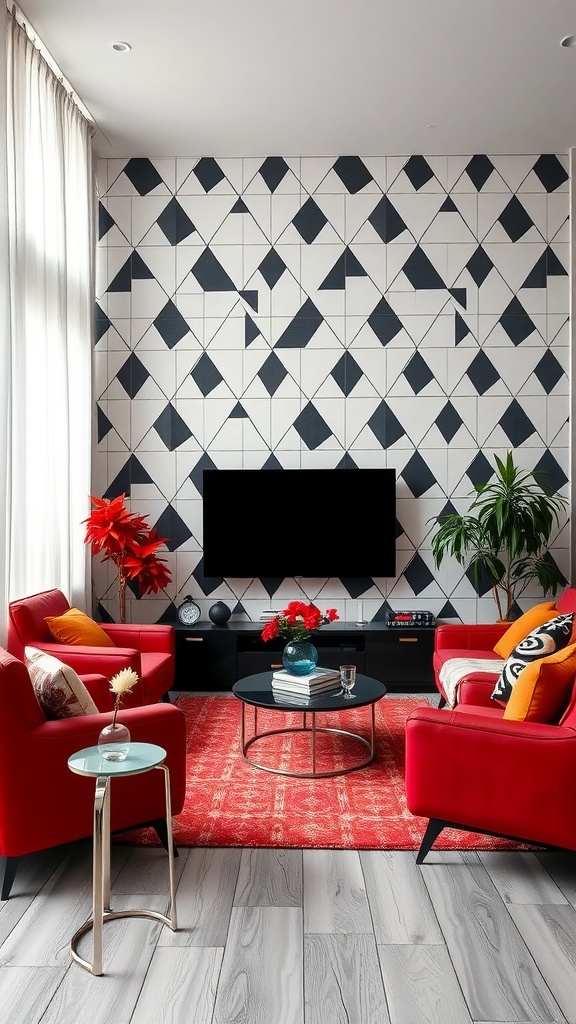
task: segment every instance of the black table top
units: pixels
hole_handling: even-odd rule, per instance
[[[357,674],[355,686],[352,691],[353,699],[347,699],[336,691],[325,693],[312,697],[304,703],[296,697],[293,702],[289,694],[278,695],[273,692],[271,686],[272,672],[265,672],[243,677],[232,686],[233,693],[243,702],[257,707],[288,711],[324,711],[349,710],[374,703],[382,698],[387,692],[386,686],[380,681],[365,675]]]

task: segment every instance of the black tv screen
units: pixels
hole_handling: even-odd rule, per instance
[[[208,577],[245,578],[304,577],[308,578],[351,577],[394,577],[396,564],[396,478],[394,469],[328,469],[240,470],[214,469],[203,472],[203,525],[204,575]]]

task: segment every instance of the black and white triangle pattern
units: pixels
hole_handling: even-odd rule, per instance
[[[95,493],[111,496],[125,492],[133,507],[169,538],[167,557],[174,577],[168,593],[142,600],[132,617],[142,621],[169,619],[183,594],[192,593],[205,613],[216,599],[226,600],[237,616],[257,619],[263,609],[301,595],[336,606],[342,619],[355,620],[357,598],[369,619],[383,618],[388,607],[427,607],[440,617],[477,621],[493,620],[491,597],[477,593],[463,571],[447,562],[436,572],[429,545],[438,516],[450,508],[466,509],[473,486],[491,475],[494,455],[513,449],[523,468],[544,470],[550,483],[566,492],[569,462],[569,250],[567,157],[548,155],[496,156],[173,158],[100,161],[95,366],[98,438],[95,459]],[[215,580],[204,577],[202,563],[202,470],[206,467],[394,467],[397,472],[397,578],[393,580]],[[95,585],[100,607],[113,618],[117,612],[113,567],[94,563]],[[561,523],[552,554],[568,575],[568,529]]]

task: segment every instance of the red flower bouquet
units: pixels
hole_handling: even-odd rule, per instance
[[[313,603],[308,604],[298,601],[292,601],[280,614],[276,616],[265,625],[261,632],[262,640],[267,641],[279,636],[298,642],[305,641],[322,626],[338,619],[339,617],[335,609],[327,609],[323,615]]]
[[[125,623],[125,598],[127,581],[132,580],[136,582],[140,595],[159,592],[171,581],[171,572],[164,560],[157,557],[156,551],[167,539],[158,536],[156,529],[149,528],[146,518],[128,511],[125,506],[126,494],[113,499],[102,499],[90,496],[94,507],[89,518],[84,521],[87,525],[85,543],[91,545],[93,555],[104,554],[103,561],[112,560],[117,566],[119,583],[120,621]]]

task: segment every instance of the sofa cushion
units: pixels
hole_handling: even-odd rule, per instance
[[[573,688],[576,671],[576,644],[571,644],[550,655],[528,664],[518,676],[504,711],[503,718],[518,721],[531,721],[547,724],[552,724],[558,722],[566,707]]]
[[[554,602],[544,602],[530,608],[517,619],[513,621],[507,630],[494,646],[492,651],[504,659],[508,659],[520,641],[536,628],[554,618],[558,613]]]
[[[64,614],[57,616],[49,616],[45,618],[51,635],[58,643],[79,646],[115,647],[114,642],[102,628],[99,624],[77,608],[69,608]]]
[[[88,691],[75,671],[69,666],[65,665],[53,656],[33,647],[25,647],[25,661],[39,703],[47,719],[59,719],[100,713]]]
[[[514,686],[520,674],[528,664],[550,655],[566,647],[570,642],[574,618],[574,613],[558,616],[534,629],[527,637],[520,641],[504,665],[492,694],[493,698],[505,701],[509,700]]]

